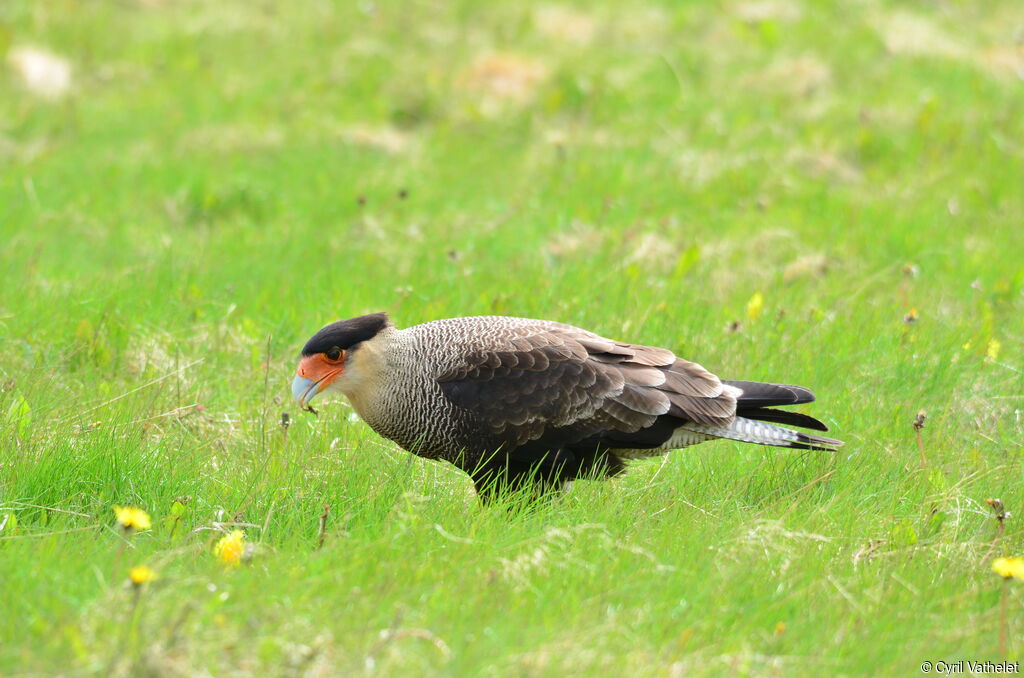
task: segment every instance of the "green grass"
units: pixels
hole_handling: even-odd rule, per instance
[[[916,675],[923,660],[998,659],[1000,581],[988,568],[993,557],[1024,552],[1024,371],[1024,51],[1019,1],[632,3],[400,3],[5,0],[0,6],[0,172],[0,670],[4,676],[369,675],[499,676]],[[383,309],[402,327],[440,317],[493,313],[557,319],[625,340],[666,346],[725,377],[803,383],[820,397],[808,410],[848,443],[838,454],[792,452],[718,441],[639,464],[615,482],[578,482],[564,498],[537,506],[480,507],[464,474],[412,457],[375,435],[341,402],[323,402],[319,419],[295,411],[288,387],[300,345],[325,322]],[[72,65],[71,90],[52,100],[29,91],[14,65],[26,45],[54,51]],[[210,550],[230,522],[243,523],[256,552],[245,565],[226,571]],[[126,540],[114,526],[114,504],[138,505],[153,514],[154,528]],[[1009,660],[1024,654],[1024,590],[1009,587]],[[126,583],[130,566],[152,566],[160,578],[137,594]],[[985,499],[1000,496],[1012,513],[1001,538]],[[910,424],[923,408],[925,468]],[[764,311],[748,318],[747,302],[760,291]],[[325,503],[330,506],[323,548],[317,534]],[[172,531],[174,501],[186,496],[185,511]]]

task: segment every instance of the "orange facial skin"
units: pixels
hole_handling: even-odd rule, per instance
[[[344,372],[345,353],[342,353],[338,360],[330,360],[325,353],[319,353],[302,358],[296,370],[297,375],[309,380],[313,385],[306,401],[311,400],[313,396],[325,389]]]

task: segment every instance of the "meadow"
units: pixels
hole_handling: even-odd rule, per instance
[[[1019,0],[720,0],[713,2],[272,2],[268,0],[4,0],[0,5],[0,676],[909,676],[925,661],[1018,660],[1024,652],[1024,585],[991,572],[994,558],[1024,553],[1024,9]],[[385,309],[399,327],[457,315],[502,314],[562,320],[618,339],[667,347],[726,378],[805,384],[819,399],[799,409],[824,420],[846,445],[837,453],[790,451],[717,441],[642,463],[612,482],[580,481],[555,501],[480,506],[468,478],[453,467],[414,458],[371,432],[340,399],[318,401],[319,417],[296,410],[288,388],[302,343],[326,322]],[[140,507],[152,518],[149,530],[122,530],[114,506]],[[237,566],[214,547],[236,529],[245,534]],[[1001,522],[986,501],[997,497],[1011,513]]]

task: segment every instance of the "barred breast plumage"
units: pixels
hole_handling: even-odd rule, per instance
[[[698,364],[678,358],[668,349],[614,341],[570,325],[550,321],[497,316],[443,319],[399,330],[381,313],[329,324],[307,342],[292,390],[304,406],[320,391],[337,390],[347,396],[357,413],[378,433],[419,456],[449,461],[470,474],[482,495],[523,484],[530,476],[551,486],[581,476],[608,477],[624,470],[624,460],[655,455],[715,438],[794,448],[831,450],[843,444],[834,439],[791,430],[777,424],[827,431],[825,424],[807,415],[772,408],[813,401],[813,393],[802,387],[755,382],[723,381]]]

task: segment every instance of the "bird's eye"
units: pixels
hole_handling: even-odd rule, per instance
[[[336,361],[340,359],[343,354],[343,350],[336,346],[328,350],[325,354],[328,360],[332,361]]]

